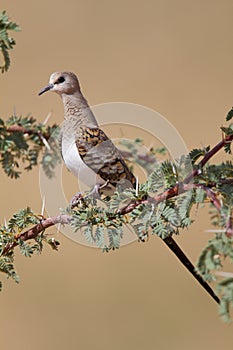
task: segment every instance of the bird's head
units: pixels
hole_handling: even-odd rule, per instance
[[[50,75],[49,84],[42,89],[39,93],[39,95],[40,95],[48,91],[52,91],[57,93],[61,95],[66,94],[70,95],[80,91],[80,87],[79,82],[75,74],[70,72],[56,72]]]

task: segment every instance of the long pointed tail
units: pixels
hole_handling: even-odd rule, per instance
[[[196,271],[194,266],[175,241],[170,235],[169,237],[168,237],[164,239],[163,240],[170,249],[177,257],[180,261],[200,284],[209,294],[219,305],[220,301],[220,300],[209,285],[197,271]]]

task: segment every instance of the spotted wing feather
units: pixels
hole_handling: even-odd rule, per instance
[[[128,168],[126,164],[119,151],[108,137],[101,129],[97,128],[81,128],[81,132],[76,142],[76,143],[80,156],[87,166],[89,167],[103,179],[108,182],[115,187],[120,183],[124,184],[124,188],[128,182],[128,187],[135,187],[136,181],[135,177]]]

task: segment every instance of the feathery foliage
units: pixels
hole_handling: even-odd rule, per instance
[[[54,168],[59,161],[60,163],[60,153],[57,141],[57,135],[59,132],[57,125],[47,126],[42,123],[36,123],[36,119],[30,116],[26,117],[11,116],[7,121],[0,120],[0,162],[5,173],[11,178],[19,178],[21,174],[21,168],[28,171],[38,165],[38,158],[41,153],[41,159],[40,161],[46,174],[50,177],[52,177]]]
[[[200,255],[197,265],[198,270],[208,282],[218,282],[217,289],[222,296],[221,300],[220,313],[224,319],[229,319],[230,307],[233,303],[232,288],[232,279],[220,279],[216,271],[223,269],[226,261],[233,261],[233,229],[232,225],[233,183],[233,164],[230,159],[215,165],[204,161],[206,156],[210,160],[214,149],[208,147],[191,151],[188,155],[174,161],[167,159],[161,159],[166,157],[164,150],[149,150],[141,154],[142,141],[136,140],[132,143],[125,143],[124,148],[128,146],[127,154],[132,165],[136,163],[146,169],[148,176],[147,180],[135,189],[117,189],[112,197],[101,198],[101,202],[89,195],[84,197],[74,209],[68,208],[63,212],[70,217],[70,223],[74,230],[82,232],[88,243],[99,248],[106,252],[119,248],[128,232],[123,228],[128,227],[135,235],[140,242],[144,242],[152,235],[157,235],[162,239],[179,234],[184,228],[188,228],[194,220],[194,215],[201,206],[208,205],[210,210],[210,218],[214,228],[213,238],[206,245]],[[32,117],[20,118],[13,116],[6,122],[0,121],[0,139],[1,161],[4,170],[7,175],[13,178],[19,177],[19,170],[15,170],[15,166],[20,166],[19,159],[23,163],[27,162],[25,169],[29,170],[38,163],[39,154],[42,154],[41,161],[48,176],[53,176],[53,168],[59,160],[57,143],[53,140],[47,145],[47,141],[56,130],[56,126],[48,127],[42,124],[37,124]],[[1,226],[0,233],[0,245],[1,249],[0,270],[18,282],[18,277],[14,267],[14,249],[17,245],[21,253],[26,257],[31,257],[35,252],[41,253],[44,242],[48,243],[52,248],[57,250],[59,242],[46,236],[43,228],[46,219],[39,217],[28,208],[14,215],[6,225]],[[228,139],[219,146],[219,150],[232,141],[232,126],[221,128]],[[34,224],[37,231],[32,237],[27,238],[27,233]],[[224,151],[229,155],[230,147]],[[42,222],[42,229],[37,225]],[[34,151],[34,157],[29,156]],[[159,153],[160,160],[156,159]]]
[[[127,153],[133,167],[133,161],[145,168],[148,174],[148,180],[141,184],[135,189],[123,189],[118,188],[113,196],[98,200],[89,195],[83,197],[74,209],[69,207],[62,212],[70,217],[70,223],[75,231],[81,231],[89,244],[108,252],[119,248],[124,237],[124,226],[133,231],[140,242],[145,242],[150,235],[156,235],[163,239],[175,235],[180,234],[183,229],[189,227],[195,219],[193,213],[202,205],[208,205],[210,209],[210,217],[216,231],[201,253],[197,265],[198,270],[208,282],[217,280],[216,271],[222,269],[226,260],[233,260],[232,196],[233,192],[233,165],[230,159],[219,164],[202,163],[205,157],[211,158],[212,150],[208,147],[191,151],[188,156],[184,156],[173,162],[167,159],[158,161],[157,155],[165,157],[166,153],[162,150],[149,150],[145,153],[139,154],[143,142],[136,139],[134,143],[125,143],[123,147],[129,146]],[[38,163],[39,153],[43,154],[41,160],[48,176],[54,175],[51,170],[58,160],[58,152],[57,145],[51,148],[52,141],[47,146],[47,139],[57,130],[56,126],[48,127],[42,124],[36,124],[33,118],[12,117],[6,122],[0,121],[1,133],[1,162],[6,175],[16,178],[20,175],[14,171],[15,162],[21,159],[22,163],[29,162],[24,169],[29,170]],[[0,241],[1,253],[0,270],[18,282],[18,277],[14,267],[14,249],[17,245],[21,253],[26,257],[31,257],[35,252],[41,253],[44,242],[48,243],[52,248],[57,250],[59,242],[46,236],[44,230],[38,228],[38,223],[42,222],[42,229],[46,219],[39,217],[28,208],[14,215],[7,224],[2,226],[0,230]],[[230,307],[233,303],[232,288],[232,280],[228,278],[220,281],[217,288],[222,297],[220,313],[225,319],[229,318]],[[37,225],[35,233],[32,238],[26,236],[33,225]],[[231,127],[224,127],[225,135],[232,140]],[[34,150],[35,156],[33,162],[29,156],[30,150]],[[51,161],[45,160],[47,156],[51,157]],[[146,158],[149,165],[145,166]],[[195,174],[191,178],[190,173]]]
[[[26,257],[31,257],[35,253],[41,253],[43,248],[43,243],[47,243],[54,249],[60,243],[55,240],[47,237],[47,236],[43,230],[31,240],[27,243],[26,241],[27,237],[25,236],[23,239],[22,233],[24,230],[39,224],[42,218],[34,213],[32,211],[28,206],[26,209],[21,209],[18,213],[14,214],[10,220],[5,224],[0,226],[0,271],[4,273],[9,277],[10,277],[18,283],[19,281],[19,277],[16,272],[14,265],[14,247],[18,246],[22,255]]]
[[[11,21],[10,20],[6,13],[6,11],[2,11],[1,13],[0,11],[0,50],[2,53],[4,62],[0,67],[1,72],[3,73],[7,71],[9,69],[10,65],[10,61],[9,50],[13,48],[13,47],[16,43],[14,39],[11,36],[10,38],[8,32],[11,31],[20,31],[20,27],[15,23]]]

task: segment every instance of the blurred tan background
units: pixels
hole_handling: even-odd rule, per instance
[[[0,116],[7,119],[16,109],[18,115],[30,113],[41,121],[52,111],[50,122],[61,122],[63,117],[62,105],[57,96],[49,94],[40,99],[36,94],[47,83],[50,73],[57,70],[70,70],[78,73],[84,93],[91,105],[114,101],[136,102],[156,110],[167,118],[179,131],[189,148],[217,143],[221,136],[219,128],[224,122],[225,115],[232,105],[232,62],[233,58],[232,31],[233,2],[229,0],[215,1],[160,0],[150,1],[90,1],[10,1],[2,0],[1,7],[22,27],[22,32],[14,34],[17,44],[11,54],[12,64],[9,72],[1,76]],[[21,278],[19,285],[4,279],[4,288],[1,298],[0,328],[2,349],[58,349],[162,349],[232,349],[232,326],[223,324],[217,314],[216,305],[184,269],[158,238],[153,237],[145,244],[134,243],[110,254],[103,254],[99,251],[76,244],[61,235],[56,236],[62,243],[58,253],[45,249],[44,253],[29,260],[20,256],[16,256],[16,266]],[[39,213],[41,206],[38,179],[38,170],[24,174],[19,181],[11,181],[1,172],[1,199],[0,215],[1,221],[27,205]],[[196,261],[201,248],[210,237],[204,230],[210,227],[205,213],[200,211],[196,223],[178,239],[180,243],[192,260]]]

